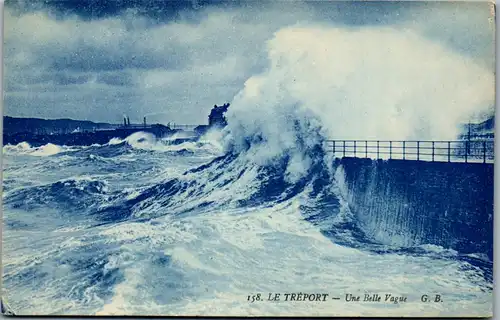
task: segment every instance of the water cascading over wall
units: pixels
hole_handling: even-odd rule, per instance
[[[411,246],[423,244],[432,244],[454,249],[463,253],[483,253],[492,258],[493,250],[493,202],[494,168],[492,164],[430,162],[395,160],[377,160],[353,158],[344,158],[336,161],[337,172],[345,186],[345,196],[351,210],[355,215],[360,226],[367,236],[380,243],[401,246]]]

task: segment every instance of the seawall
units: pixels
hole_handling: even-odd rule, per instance
[[[368,237],[378,242],[392,245],[411,246],[423,244],[433,244],[456,250],[462,253],[483,253],[492,258],[493,252],[493,230],[494,168],[492,164],[432,162],[400,160],[377,160],[354,158],[344,158],[336,161],[338,173],[343,180],[345,196],[351,210],[355,215],[360,227]]]
[[[72,133],[60,134],[35,134],[28,132],[18,133],[13,135],[3,134],[3,144],[5,145],[9,144],[14,145],[25,141],[34,147],[38,147],[50,143],[58,145],[73,146],[89,146],[93,144],[103,144],[107,143],[113,138],[117,138],[124,139],[133,134],[139,132],[144,132],[153,134],[158,138],[166,137],[180,131],[180,130],[169,129],[168,127],[154,125],[150,127],[144,128],[139,127],[135,128],[122,128],[110,130],[104,130]]]

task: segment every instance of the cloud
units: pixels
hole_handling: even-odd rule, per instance
[[[97,82],[113,86],[132,86],[134,85],[134,81],[132,76],[130,72],[111,72],[107,73],[103,73],[99,74],[98,75],[96,79]]]
[[[93,20],[105,18],[123,14],[125,12],[133,10],[142,15],[152,18],[173,19],[179,16],[182,11],[201,7],[201,6],[210,5],[210,1],[198,1],[196,3],[189,1],[174,1],[152,0],[120,0],[108,1],[90,0],[68,1],[35,1],[13,0],[7,2],[7,7],[15,12],[38,12],[42,11],[47,12],[52,16],[59,18],[63,18],[70,14],[78,17],[83,20]]]
[[[54,20],[46,12],[38,11],[19,15],[6,11],[6,73],[9,85],[6,97],[6,111],[13,115],[28,115],[49,117],[70,116],[64,99],[59,102],[45,96],[34,96],[33,91],[54,92],[53,97],[61,97],[63,85],[81,84],[75,94],[74,104],[81,103],[75,109],[82,109],[80,117],[104,117],[97,120],[114,120],[116,114],[123,114],[122,109],[128,108],[132,117],[142,118],[141,112],[163,112],[166,104],[172,111],[169,118],[160,120],[182,122],[206,122],[206,115],[213,104],[229,100],[252,74],[261,70],[266,63],[263,44],[281,25],[294,21],[298,14],[284,15],[271,23],[267,20],[257,21],[246,20],[244,12],[234,12],[217,9],[208,14],[198,24],[182,21],[151,26],[138,20],[132,23],[129,16],[119,16],[90,21],[82,20],[75,16],[69,16],[62,20]],[[116,86],[134,86],[126,96],[113,93]],[[87,113],[86,110],[95,110],[100,102],[106,111]],[[96,83],[109,86],[99,91],[95,90]],[[194,111],[206,106],[207,110],[201,113]],[[33,108],[33,105],[46,106],[42,108]]]
[[[418,9],[406,12],[407,20],[402,25],[407,29],[413,30],[434,41],[442,43],[447,46],[451,47],[451,49],[471,58],[480,64],[491,70],[495,69],[495,21],[492,4],[487,2],[443,2],[438,5],[429,5],[428,3],[422,2]]]
[[[90,0],[83,2],[65,1],[36,2],[9,2],[5,11],[5,112],[11,116],[72,117],[103,121],[119,121],[124,111],[138,122],[144,114],[157,114],[155,121],[169,122],[204,123],[211,106],[231,100],[249,78],[264,71],[269,63],[266,44],[279,31],[290,26],[328,28],[354,30],[388,26],[417,33],[431,41],[441,44],[483,66],[492,68],[494,59],[491,51],[493,30],[484,28],[490,16],[488,4],[446,6],[438,4],[391,3],[297,2],[223,2],[203,1],[198,3],[165,1],[119,1],[111,3]],[[298,38],[294,45],[299,48],[305,44]]]
[[[181,68],[188,62],[189,56],[182,53],[182,39],[172,39],[170,35],[162,33],[167,30],[127,29],[123,20],[117,18],[107,19],[91,22],[84,22],[76,19],[60,21],[52,20],[44,13],[35,13],[16,17],[6,14],[6,41],[7,47],[17,49],[15,53],[8,52],[7,57],[14,60],[22,65],[33,64],[56,70],[95,71],[121,70],[127,68],[149,69],[154,68]],[[19,51],[24,47],[28,47],[28,51]]]

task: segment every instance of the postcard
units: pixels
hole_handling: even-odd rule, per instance
[[[8,1],[4,4],[2,191],[2,311],[4,315],[175,316],[489,317],[493,309],[493,267],[495,72],[495,5],[489,2],[265,1]]]

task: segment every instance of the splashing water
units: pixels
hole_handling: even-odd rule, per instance
[[[403,315],[407,316],[438,315],[486,315],[491,312],[491,262],[486,260],[479,266],[461,258],[462,252],[421,242],[410,249],[368,242],[350,209],[342,175],[322,149],[326,138],[454,138],[459,122],[488,110],[493,100],[493,76],[465,59],[411,33],[387,28],[346,30],[296,26],[280,30],[268,43],[269,69],[247,80],[243,90],[235,97],[227,113],[228,125],[221,134],[212,132],[198,141],[171,146],[145,133],[136,133],[123,140],[115,139],[104,145],[56,153],[41,159],[3,151],[7,164],[4,170],[9,190],[4,196],[4,288],[10,305],[18,314],[213,315]],[[320,292],[339,296],[348,292],[359,295],[376,292],[407,296],[413,303],[399,304],[294,303],[248,303],[247,296],[256,292]],[[420,295],[439,291],[448,303],[417,304]],[[191,150],[179,157],[178,148]]]
[[[323,136],[341,139],[454,139],[459,134],[457,125],[473,118],[482,120],[494,110],[494,75],[465,58],[411,32],[384,28],[372,28],[348,30],[334,28],[294,27],[280,30],[268,43],[269,67],[263,74],[248,79],[243,90],[235,97],[227,114],[231,133],[240,140],[261,134],[275,153],[282,148],[293,148],[297,140],[294,136],[294,120],[310,119],[309,123],[302,125],[313,131],[320,128]]]

